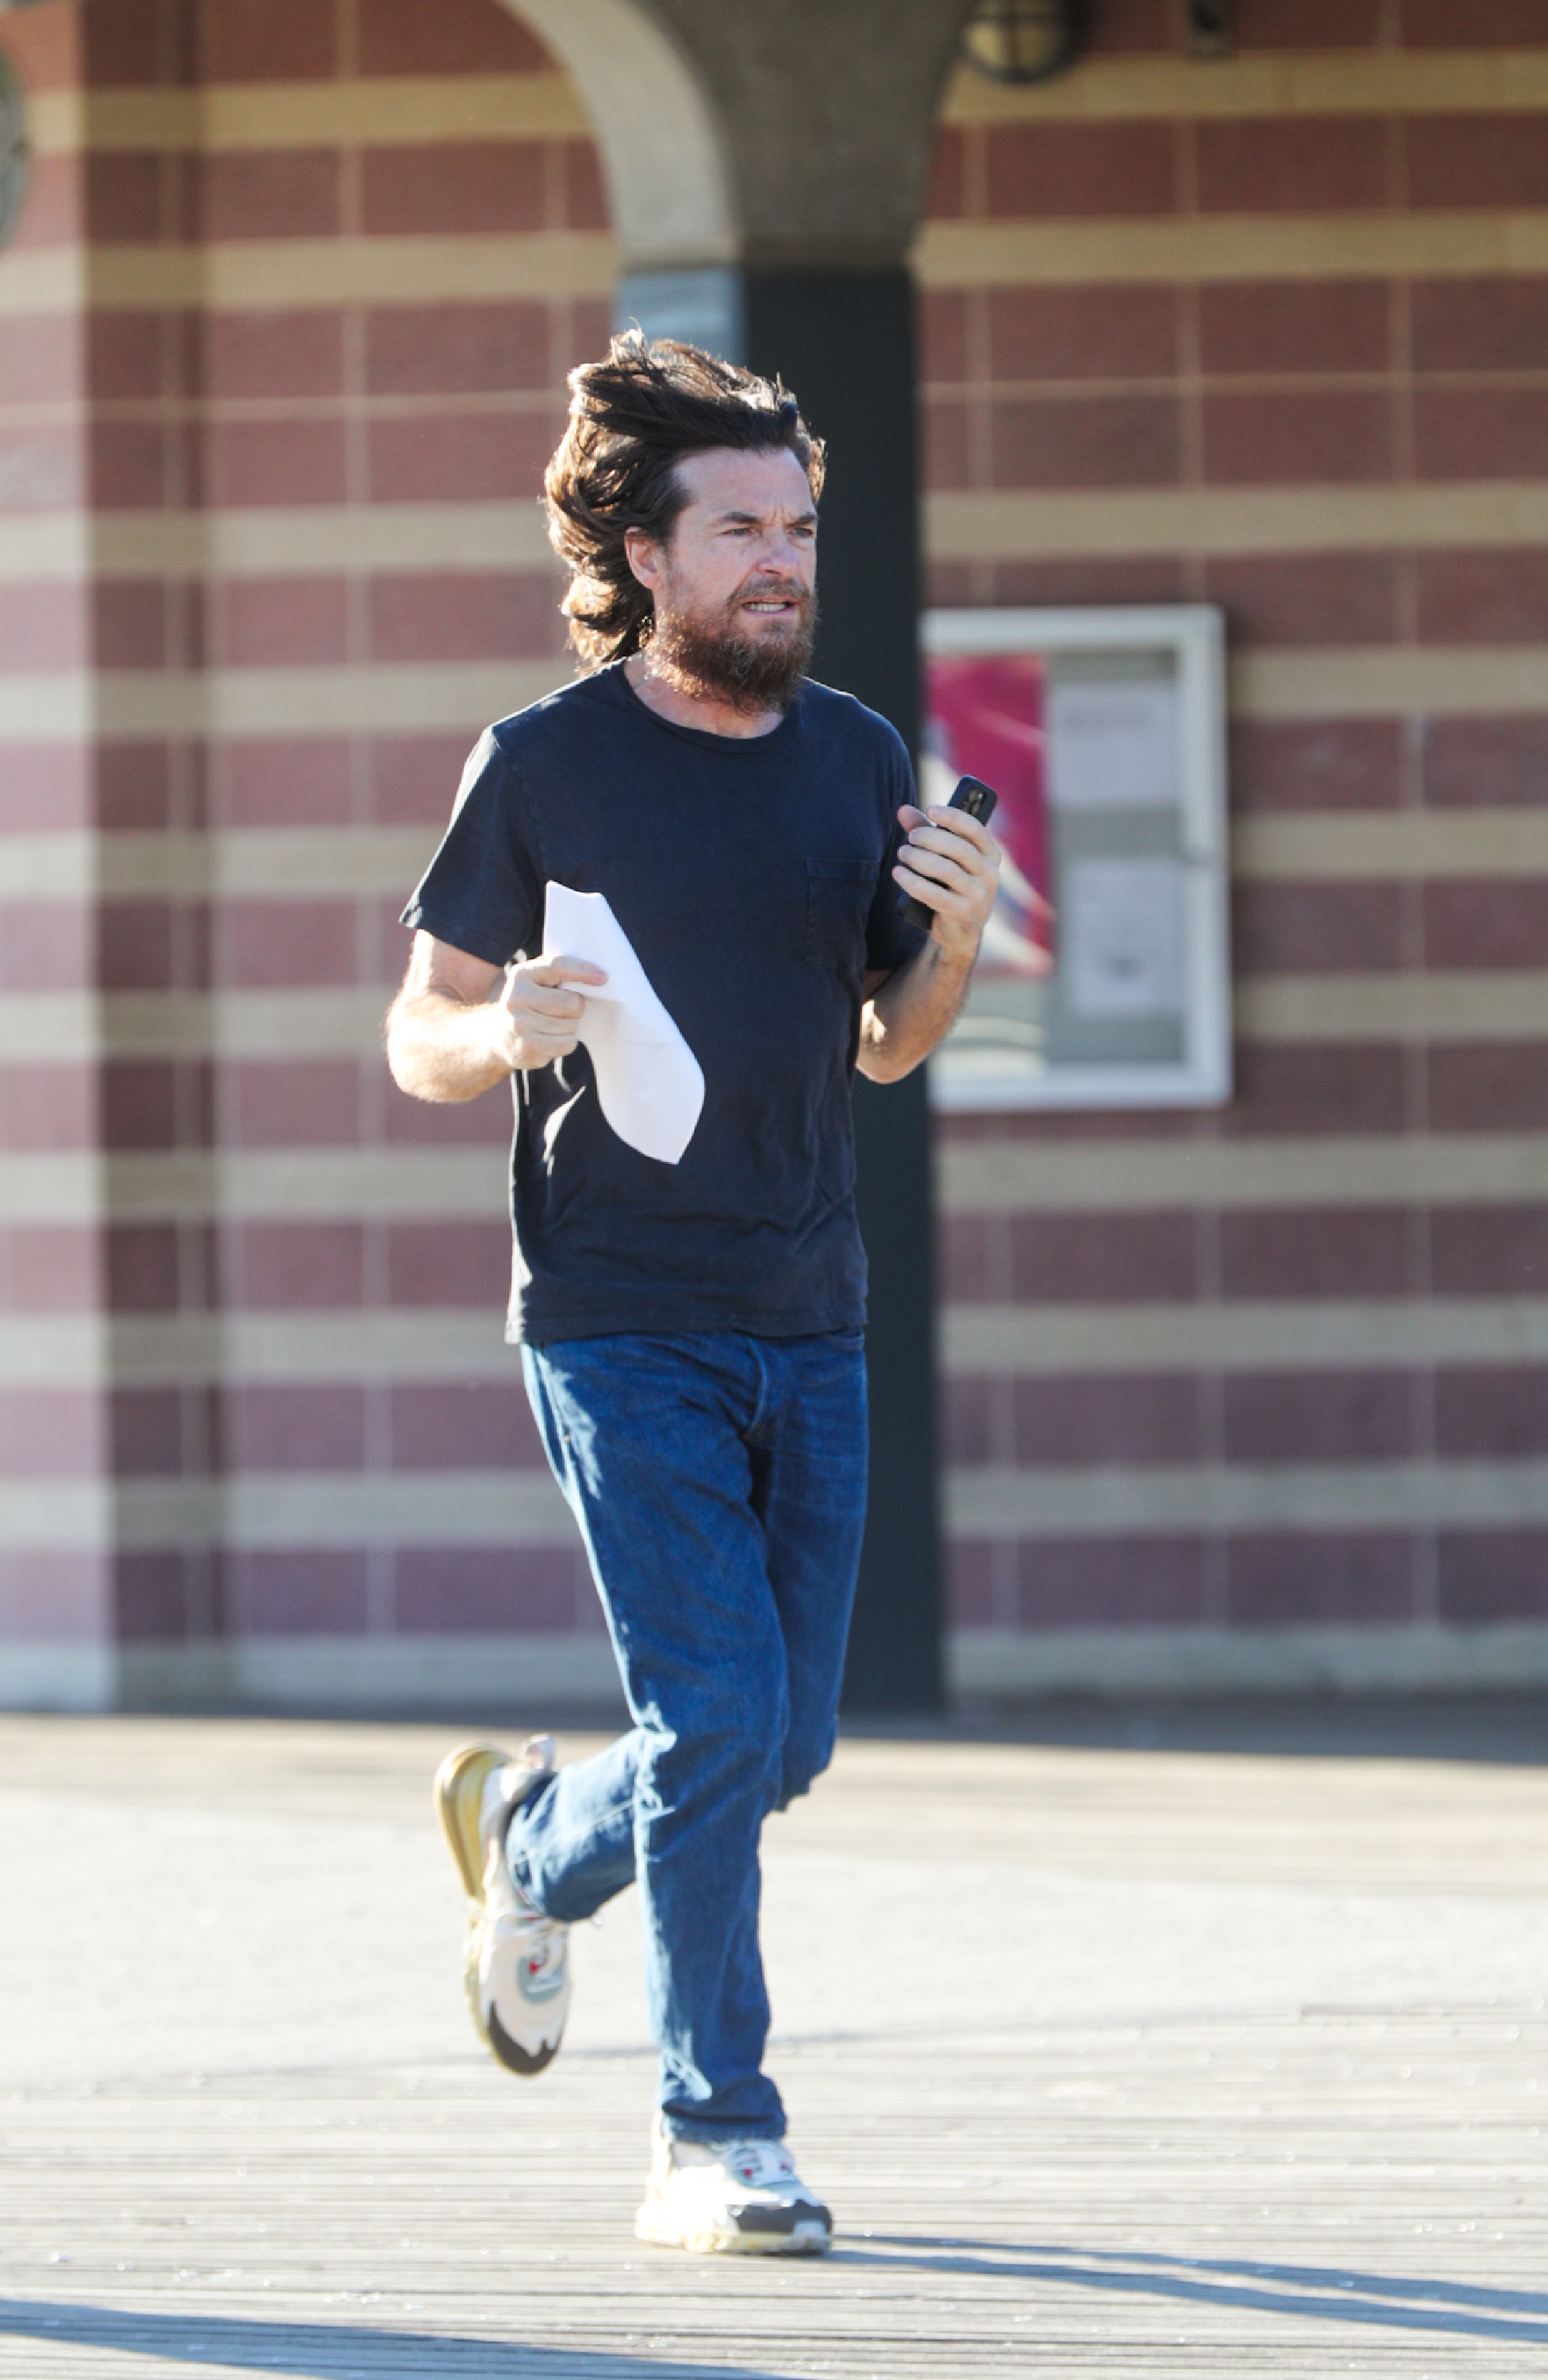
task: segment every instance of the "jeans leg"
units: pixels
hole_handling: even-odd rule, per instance
[[[616,1647],[635,1730],[577,1791],[578,1830],[544,1868],[540,1811],[528,1831],[540,1904],[556,1915],[608,1897],[602,1886],[619,1872],[617,1837],[586,1820],[632,1769],[635,1864],[642,1896],[651,2020],[662,2059],[662,2109],[670,2131],[699,2139],[783,2134],[784,2114],[774,2084],[760,2071],[770,2016],[758,1943],[760,1827],[778,1797],[788,1705],[784,1639],[756,1512],[748,1436],[757,1418],[766,1378],[752,1342],[712,1335],[570,1341],[523,1350],[527,1381],[553,1464],[583,1533]]]

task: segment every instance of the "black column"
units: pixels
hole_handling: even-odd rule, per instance
[[[919,729],[918,616],[920,599],[914,300],[910,276],[901,267],[869,271],[749,270],[744,282],[744,359],[753,370],[783,377],[830,450],[819,542],[820,631],[813,673],[888,717],[916,751]],[[942,1703],[942,1605],[935,1399],[933,1257],[930,1130],[923,1070],[896,1086],[856,1085],[859,1217],[870,1258],[871,1504],[845,1690],[846,1707],[858,1711],[931,1711]]]

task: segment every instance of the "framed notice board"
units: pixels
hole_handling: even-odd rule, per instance
[[[1231,1036],[1221,615],[1212,606],[931,612],[921,624],[926,684],[921,794],[944,802],[962,772],[982,777],[1001,796],[993,829],[1005,855],[1002,888],[963,1014],[930,1065],[935,1104],[952,1110],[1218,1105],[1231,1096]]]

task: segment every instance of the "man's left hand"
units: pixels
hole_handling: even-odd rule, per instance
[[[931,938],[946,955],[968,966],[972,964],[997,892],[1000,853],[989,831],[965,811],[940,805],[926,810],[905,805],[897,815],[908,836],[892,873],[900,889],[921,901],[935,913]]]

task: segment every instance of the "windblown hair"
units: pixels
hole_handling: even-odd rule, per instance
[[[647,341],[638,327],[613,339],[607,358],[572,371],[568,425],[544,475],[549,540],[572,577],[562,607],[580,665],[587,673],[641,650],[654,628],[652,597],[630,571],[624,540],[631,528],[664,543],[688,499],[675,468],[683,456],[717,449],[793,452],[807,475],[815,500],[821,493],[826,451],[803,422],[797,400],[784,387],[676,340]]]

